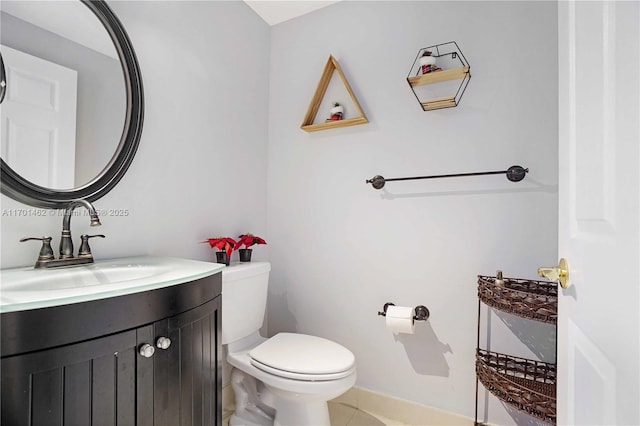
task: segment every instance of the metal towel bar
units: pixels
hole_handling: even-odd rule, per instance
[[[391,178],[384,178],[383,176],[377,175],[370,179],[366,180],[366,183],[371,183],[374,189],[380,189],[384,187],[386,182],[397,181],[427,179],[444,178],[457,177],[476,176],[487,175],[506,174],[507,179],[512,182],[518,182],[524,179],[525,175],[529,172],[529,168],[525,168],[516,165],[510,167],[506,170],[502,171],[496,171],[452,174],[413,177]]]

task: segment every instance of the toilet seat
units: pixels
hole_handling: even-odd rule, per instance
[[[352,374],[355,369],[355,358],[352,352],[337,343],[320,337],[294,333],[279,333],[261,344],[250,350],[248,354],[252,365],[261,370],[280,377],[308,381],[323,381],[336,380]]]
[[[284,370],[280,370],[261,363],[251,358],[251,365],[252,365],[261,370],[270,374],[284,378],[305,381],[330,381],[340,379],[348,376],[354,372],[355,368],[353,367],[347,370],[340,372],[324,374],[313,374],[297,373]]]

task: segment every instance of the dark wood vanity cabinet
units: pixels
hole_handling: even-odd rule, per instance
[[[28,425],[136,425],[136,329],[106,337],[27,354],[13,356],[2,359],[2,424],[19,426]]]
[[[167,350],[156,350],[152,370],[148,368],[140,379],[154,385],[153,400],[144,405],[148,413],[153,412],[154,421],[137,423],[158,426],[196,425],[221,425],[221,374],[220,297],[204,305],[176,316],[155,323],[151,331],[153,336],[168,336],[172,343]]]
[[[46,426],[131,425],[144,426],[221,425],[221,273],[197,281],[145,292],[76,304],[2,314],[1,331],[2,344],[1,377],[1,424],[9,426]],[[155,350],[148,358],[141,354],[144,345],[152,345]],[[157,342],[160,337],[168,338],[171,344],[164,350]]]

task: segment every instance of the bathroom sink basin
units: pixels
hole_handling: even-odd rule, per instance
[[[92,264],[58,269],[35,269],[31,267],[7,269],[0,271],[0,312],[10,312],[18,310],[41,308],[117,296],[179,284],[212,275],[222,270],[224,265],[213,263],[174,258],[144,256],[98,261]]]
[[[123,263],[110,265],[100,265],[94,264],[87,267],[72,268],[59,270],[21,270],[8,279],[3,275],[2,291],[46,291],[113,284],[125,281],[133,281],[160,275],[169,271],[168,265],[150,265],[138,263]]]

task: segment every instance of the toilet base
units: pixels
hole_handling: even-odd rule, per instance
[[[230,426],[269,426],[274,424],[275,409],[267,401],[273,400],[273,397],[260,381],[258,381],[253,377],[235,368],[231,372],[231,384],[234,391],[236,402],[236,408],[235,412],[230,419]]]
[[[231,416],[229,426],[330,426],[330,422],[327,399],[335,397],[344,392],[343,388],[331,394],[321,395],[286,392],[263,383],[252,376],[234,367],[231,374],[231,384],[235,394],[236,406],[235,413]],[[354,383],[348,383],[350,387]]]
[[[270,417],[254,404],[250,403],[244,405],[236,408],[236,412],[231,416],[229,424],[231,426],[330,426],[330,421],[327,401],[321,401],[302,403],[295,401],[291,401],[279,399],[276,402],[276,410],[275,417]]]
[[[274,426],[330,426],[330,421],[327,401],[320,401],[301,403],[298,401],[291,401],[279,398],[276,403],[276,415],[274,421]]]

